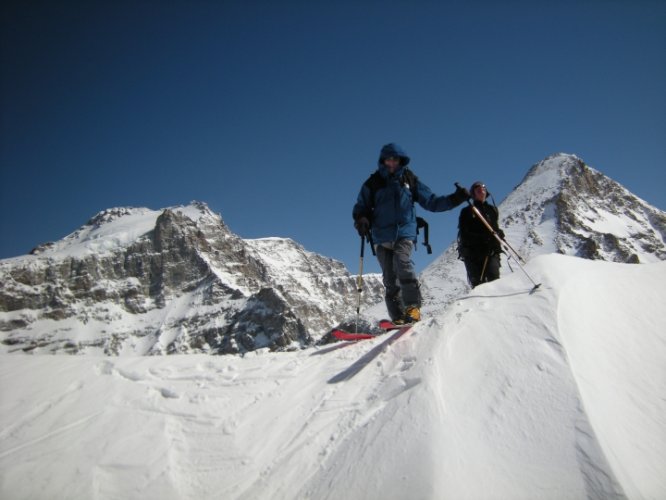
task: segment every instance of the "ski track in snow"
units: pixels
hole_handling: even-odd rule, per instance
[[[513,498],[661,498],[666,492],[662,471],[666,465],[663,320],[658,309],[665,299],[665,265],[631,266],[586,261],[560,256],[546,256],[529,268],[544,284],[533,294],[518,273],[476,289],[390,343],[390,333],[376,339],[287,353],[256,352],[241,357],[203,355],[105,358],[88,356],[4,356],[0,372],[2,411],[0,438],[0,496],[13,499],[30,498],[290,499]],[[330,384],[335,374],[345,373],[372,350],[377,351],[350,377]]]

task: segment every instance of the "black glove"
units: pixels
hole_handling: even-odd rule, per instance
[[[364,237],[368,234],[370,226],[369,220],[365,217],[361,216],[362,217],[357,218],[354,224],[354,226],[360,236]]]
[[[456,191],[451,195],[455,204],[458,205],[466,201],[471,197],[469,191],[464,187],[457,185],[456,187]]]
[[[505,233],[500,229],[499,229],[495,231],[498,236],[503,240],[505,239]]]

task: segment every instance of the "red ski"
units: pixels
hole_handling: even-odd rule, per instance
[[[363,333],[354,333],[339,329],[332,330],[332,336],[338,340],[353,341],[371,339],[379,336],[379,334]],[[379,320],[378,327],[386,332],[393,330],[401,329],[406,326],[410,327],[413,325],[397,325],[389,320]]]
[[[385,319],[384,320],[380,320],[378,324],[379,328],[380,328],[387,331],[392,330],[399,329],[405,326],[413,326],[410,324],[404,324],[398,325],[389,320]]]
[[[355,341],[358,340],[370,339],[376,337],[377,335],[366,333],[355,333],[347,332],[343,330],[336,329],[332,331],[332,336],[339,340]]]

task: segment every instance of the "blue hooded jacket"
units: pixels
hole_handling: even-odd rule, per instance
[[[373,240],[375,244],[379,244],[406,239],[417,241],[417,226],[414,202],[418,202],[424,209],[434,212],[440,212],[452,209],[461,204],[453,194],[444,196],[437,196],[424,184],[418,180],[415,192],[416,196],[412,201],[412,191],[405,181],[404,174],[410,159],[401,147],[393,142],[382,147],[378,163],[378,172],[384,181],[384,186],[378,189],[373,193],[367,182],[362,186],[353,210],[354,221],[360,217],[365,217],[370,221]],[[390,174],[383,162],[388,157],[399,157],[400,165],[394,174]]]

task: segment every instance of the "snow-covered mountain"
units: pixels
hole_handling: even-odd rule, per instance
[[[574,155],[560,153],[551,156],[533,166],[522,181],[498,207],[500,212],[500,227],[506,232],[506,241],[527,261],[537,255],[557,253],[591,259],[622,263],[648,263],[666,260],[666,213],[635,196],[621,185],[596,170]],[[463,263],[458,259],[457,245],[453,244],[421,274],[427,311],[441,307],[441,296],[447,303],[469,291]],[[517,263],[505,255],[502,258],[502,275],[513,272],[521,273]]]
[[[98,352],[106,354],[215,353],[243,353],[260,347],[283,348],[306,345],[324,337],[333,324],[344,321],[356,305],[356,283],[341,263],[305,250],[293,240],[278,238],[244,240],[230,232],[219,215],[213,214],[204,203],[155,211],[144,208],[117,208],[103,211],[65,239],[37,247],[29,256],[0,260],[0,348],[10,352]],[[587,258],[621,262],[653,262],[666,259],[666,215],[635,196],[573,155],[557,154],[533,166],[515,190],[500,205],[500,222],[512,246],[527,260],[536,255],[555,252]],[[468,291],[463,265],[453,245],[425,270],[421,276],[426,315]],[[367,316],[385,316],[380,277],[366,276],[362,298]],[[516,262],[503,258],[503,274],[518,270]]]
[[[666,260],[666,214],[635,196],[618,183],[592,168],[574,155],[559,154],[548,158],[531,168],[522,182],[501,205],[502,223],[508,230],[512,240],[518,245],[517,250],[528,258],[533,255],[555,252],[590,259],[629,263],[646,263]]]
[[[220,218],[204,204],[196,203],[157,211],[144,208],[119,208],[103,211],[82,227],[62,240],[35,248],[31,255],[0,261],[0,329],[4,351],[131,354],[190,353],[240,353],[262,347],[281,348],[306,345],[326,334],[334,322],[343,320],[356,306],[357,295],[355,280],[340,262],[309,252],[292,240],[279,238],[244,240],[232,233]],[[364,306],[379,302],[383,293],[378,276],[366,276],[362,297]]]

